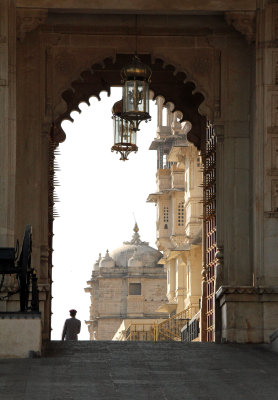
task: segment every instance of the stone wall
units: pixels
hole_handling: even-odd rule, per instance
[[[111,268],[109,272],[107,267],[104,275],[103,270],[101,276],[95,274],[93,279],[89,281],[90,287],[86,288],[85,291],[91,294],[91,298],[89,330],[91,339],[94,337],[93,332],[97,332],[95,336],[97,340],[110,340],[118,329],[123,319],[128,318],[151,318],[158,317],[162,314],[157,314],[156,311],[166,300],[166,276],[163,272],[163,268],[159,266],[153,267],[137,267],[129,268],[128,273],[120,267]],[[129,285],[134,283],[141,285],[141,294],[135,295],[129,293]],[[119,270],[122,270],[122,274],[119,274]]]
[[[21,313],[0,313],[0,358],[24,358],[36,356],[41,356],[42,338],[42,328],[41,319],[39,314]]]

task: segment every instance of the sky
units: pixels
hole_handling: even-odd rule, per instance
[[[148,195],[156,191],[156,151],[147,150],[156,134],[156,120],[157,113],[155,103],[151,100],[150,105],[151,122],[142,122],[137,137],[138,152],[129,155],[129,161],[119,161],[120,155],[110,151],[113,141],[113,124],[111,111],[113,104],[122,98],[121,88],[112,88],[110,98],[106,92],[101,93],[101,101],[93,97],[90,101],[90,106],[84,103],[80,105],[81,113],[75,112],[71,114],[75,122],[63,121],[62,126],[68,138],[59,147],[60,154],[56,159],[60,170],[56,175],[60,185],[55,188],[60,201],[55,207],[60,216],[54,220],[53,259],[52,313],[52,340],[60,340],[64,321],[69,315],[68,311],[72,308],[77,310],[77,318],[81,320],[81,332],[78,340],[89,340],[89,335],[85,320],[89,320],[90,295],[84,291],[92,271],[92,267],[100,252],[104,256],[107,249],[111,251],[121,246],[123,242],[131,239],[136,218],[142,240],[147,241],[154,247],[156,238],[156,208],[154,204],[146,202]]]

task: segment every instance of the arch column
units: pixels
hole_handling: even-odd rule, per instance
[[[224,135],[223,151],[224,178],[222,182],[224,188],[223,203],[217,204],[219,214],[217,235],[220,229],[218,260],[219,271],[223,271],[219,276],[216,298],[220,307],[221,323],[218,327],[221,340],[231,342],[269,342],[269,337],[278,326],[277,309],[278,305],[277,238],[277,213],[275,196],[278,191],[278,182],[277,178],[278,164],[276,156],[278,145],[277,137],[278,71],[277,33],[278,25],[278,4],[259,1],[256,19],[257,29],[256,45],[250,45],[250,62],[249,77],[251,71],[249,106],[250,121],[248,121],[250,136],[246,135],[243,128],[237,131],[231,122],[224,126]]]
[[[168,291],[167,295],[169,303],[173,302],[175,296],[176,286],[176,269],[175,260],[170,260],[170,261],[167,267],[168,269],[168,275],[169,279],[168,286]]]
[[[14,247],[15,235],[15,184],[16,162],[16,0],[2,0],[0,3],[0,95],[0,206],[0,247]]]
[[[163,103],[163,99],[160,97],[159,96],[156,100],[157,110],[157,127],[163,126],[162,125],[162,115]]]
[[[187,292],[189,288],[187,287],[186,289],[186,272],[189,267],[190,266],[186,265],[182,259],[179,258],[175,260],[176,276],[176,291],[175,296],[177,300],[177,308],[176,312],[178,313],[184,310],[184,302],[186,295]]]

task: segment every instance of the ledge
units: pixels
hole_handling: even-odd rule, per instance
[[[278,294],[278,287],[262,287],[242,286],[233,287],[231,286],[221,286],[217,291],[215,296],[218,299],[224,295],[228,294],[242,294],[255,295],[274,294]]]
[[[71,10],[72,12],[78,10],[107,13],[115,12],[130,13],[140,10],[140,13],[153,14],[161,14],[165,13],[170,14],[181,13],[185,13],[189,11],[215,11],[219,12],[230,11],[247,11],[256,10],[256,0],[221,0],[216,2],[215,0],[198,0],[197,2],[193,2],[190,0],[173,0],[170,2],[155,2],[147,0],[133,0],[132,2],[129,0],[108,0],[104,2],[100,2],[95,0],[54,0],[36,0],[36,4],[34,7],[34,0],[16,0],[16,6],[19,7],[49,9]]]
[[[266,212],[264,212],[264,216],[267,218],[278,218],[278,212],[270,211]]]
[[[0,312],[0,319],[40,319],[41,317],[41,313],[37,312]]]

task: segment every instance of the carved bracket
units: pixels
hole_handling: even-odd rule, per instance
[[[46,20],[48,15],[48,11],[43,9],[18,9],[17,12],[17,38],[21,41],[23,41],[25,37],[26,33],[30,32],[36,29],[39,25],[43,24]]]
[[[255,34],[256,26],[255,21],[256,13],[252,11],[245,11],[241,12],[226,12],[225,14],[225,18],[228,25],[232,25],[236,30],[245,36],[247,41],[249,44],[255,41]]]

